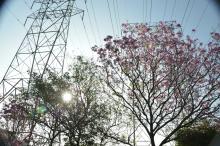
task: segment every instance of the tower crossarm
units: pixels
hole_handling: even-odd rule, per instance
[[[76,15],[84,11],[75,7],[74,6],[75,0],[34,0],[33,4],[39,4],[39,9],[37,10],[27,17],[27,20],[32,22],[20,46],[17,51],[0,84],[0,102],[2,102],[6,97],[11,96],[15,96],[24,92],[27,91],[32,81],[32,78],[34,74],[40,75],[42,78],[47,69],[58,74],[62,74],[63,70],[65,55],[67,44],[67,39],[69,31],[70,20],[71,16]]]

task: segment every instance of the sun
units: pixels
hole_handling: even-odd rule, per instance
[[[72,98],[72,95],[70,93],[66,92],[64,94],[63,92],[62,98],[64,102],[70,102]]]

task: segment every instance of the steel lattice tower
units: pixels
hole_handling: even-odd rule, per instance
[[[26,22],[32,22],[32,23],[25,36],[9,67],[8,68],[0,84],[0,103],[8,96],[14,96],[19,94],[23,92],[28,89],[31,82],[31,79],[34,73],[38,74],[42,77],[47,69],[58,74],[62,74],[63,70],[65,55],[67,44],[67,40],[71,16],[84,12],[82,10],[74,7],[75,0],[34,0],[32,5],[39,5],[39,9],[28,16]]]

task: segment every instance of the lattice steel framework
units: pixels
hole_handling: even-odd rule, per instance
[[[6,72],[0,84],[0,103],[8,96],[12,96],[17,95],[23,92],[28,89],[32,79],[33,74],[36,73],[42,77],[47,69],[62,75],[63,70],[65,55],[67,44],[67,40],[71,16],[78,14],[83,13],[83,10],[74,7],[75,0],[34,0],[32,6],[38,6],[39,4],[39,9],[28,16],[26,22],[32,22],[32,23],[25,36],[9,67]]]

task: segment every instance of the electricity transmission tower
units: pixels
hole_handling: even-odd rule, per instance
[[[75,0],[33,0],[32,6],[39,6],[39,9],[28,16],[25,23],[31,22],[31,25],[26,34],[10,65],[7,70],[0,84],[0,102],[2,102],[6,97],[11,96],[15,96],[22,93],[26,90],[27,91],[31,83],[32,78],[35,73],[43,77],[47,69],[58,74],[62,74],[63,70],[65,55],[67,44],[67,40],[71,16],[78,14],[83,13],[83,10],[74,7]]]

